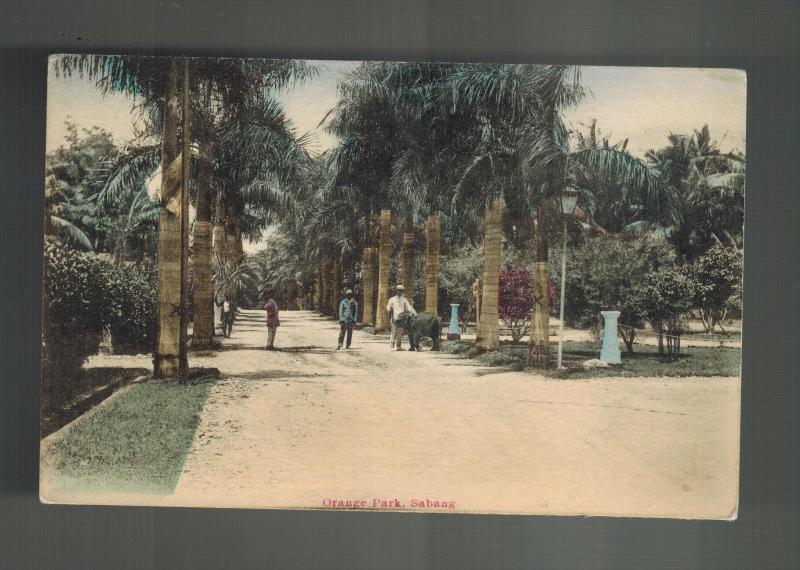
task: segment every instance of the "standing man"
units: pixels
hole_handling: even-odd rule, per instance
[[[267,322],[268,336],[266,350],[275,350],[274,344],[276,329],[280,324],[278,316],[278,308],[277,304],[271,296],[270,296],[267,302],[264,306],[267,316]]]
[[[346,343],[345,348],[349,349],[351,344],[353,327],[357,322],[357,318],[358,306],[351,289],[347,289],[345,298],[340,301],[339,308],[339,320],[341,328],[338,340],[337,350],[341,349],[346,335]]]
[[[401,285],[396,285],[396,295],[390,298],[386,308],[391,322],[391,326],[390,347],[394,348],[398,351],[402,351],[402,338],[404,333],[404,329],[400,317],[401,314],[407,312],[416,315],[416,311],[408,300],[404,296],[404,287]]]

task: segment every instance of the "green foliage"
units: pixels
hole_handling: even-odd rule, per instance
[[[689,135],[669,133],[668,138],[669,144],[658,150],[652,150],[647,153],[647,160],[652,170],[658,174],[662,184],[668,191],[668,198],[663,209],[654,216],[642,216],[642,220],[649,222],[650,228],[660,227],[674,244],[680,256],[691,261],[717,242],[741,248],[744,207],[745,155],[735,149],[724,154],[712,138],[706,125]]]
[[[439,298],[440,312],[444,309],[444,314],[448,313],[449,303],[458,303],[460,307],[460,312],[464,319],[470,318],[474,319],[475,311],[472,287],[474,282],[480,277],[483,259],[482,247],[468,245],[458,250],[454,251],[449,255],[441,258],[439,284]]]
[[[666,344],[666,357],[675,359],[680,352],[680,337],[683,331],[683,319],[691,308],[697,287],[694,279],[685,267],[663,268],[652,272],[646,277],[643,290],[643,299],[645,300],[647,317],[654,331],[661,334],[659,338],[659,351],[662,353]]]
[[[696,284],[694,299],[694,306],[699,309],[701,317],[707,331],[712,332],[716,326],[722,327],[722,323],[732,305],[734,309],[741,298],[736,294],[741,290],[742,268],[742,256],[735,248],[716,245],[699,257],[691,267],[691,272]]]
[[[141,267],[130,266],[118,267],[104,262],[100,268],[104,289],[104,319],[111,333],[113,353],[118,354],[126,354],[149,353],[153,351],[156,333],[158,304],[158,276],[157,269],[152,263]]]
[[[87,357],[97,352],[105,323],[104,286],[97,261],[93,256],[59,245],[49,240],[45,242],[44,277],[42,392],[44,407],[58,406],[76,390],[80,379],[81,366]]]
[[[579,246],[568,248],[567,261],[565,320],[571,325],[581,328],[597,327],[602,310],[617,310],[621,312],[619,323],[633,327],[641,327],[648,316],[648,308],[644,295],[645,279],[651,273],[665,267],[673,267],[677,260],[672,246],[663,240],[648,237],[624,239],[604,236],[589,239]],[[559,247],[557,257],[551,260],[551,270],[556,275],[561,264]]]
[[[109,224],[105,217],[98,214],[92,197],[102,188],[102,181],[98,180],[95,172],[107,162],[115,160],[119,152],[110,133],[97,127],[80,131],[75,124],[67,122],[65,144],[47,154],[45,160],[45,233],[73,246],[88,250],[103,250],[109,237]]]
[[[598,357],[598,349],[590,342],[565,341],[564,346],[564,364],[566,368],[561,371],[537,371],[537,373],[557,378],[578,379],[608,377],[639,378],[678,377],[700,376],[705,377],[716,376],[731,377],[740,375],[741,359],[741,349],[722,347],[692,347],[685,349],[678,360],[664,360],[657,347],[648,345],[641,345],[635,354],[625,354],[620,366],[584,370],[581,365],[584,361]],[[527,347],[502,344],[499,350],[485,353],[474,357],[477,363],[492,367],[506,368],[514,370],[523,370],[525,366]],[[468,345],[461,341],[442,343],[442,350],[449,353],[469,357]]]
[[[81,252],[49,240],[45,242],[44,263],[44,299],[42,379],[45,408],[61,406],[81,389],[81,368],[87,357],[97,353],[104,329],[110,329],[114,351],[118,353],[134,353],[151,352],[154,343],[157,312],[157,275],[154,267],[139,268],[134,266],[117,267],[101,256]]]
[[[65,479],[65,484],[95,491],[171,493],[176,485],[196,430],[201,412],[213,382],[209,381],[197,381],[187,384],[152,382],[137,384],[79,423],[67,433],[64,439],[55,444],[53,451],[57,467]]]
[[[99,253],[112,253],[117,261],[128,259],[142,260],[155,257],[158,216],[158,205],[147,194],[146,183],[157,167],[160,151],[158,145],[132,146],[119,151],[110,133],[100,128],[83,129],[80,134],[75,124],[67,122],[66,143],[46,156],[45,214],[45,233],[67,244]]]
[[[679,267],[672,268],[664,267],[647,275],[644,281],[643,291],[645,300],[646,314],[651,321],[676,323],[676,325],[670,328],[674,331],[678,320],[691,309],[695,293],[697,288],[694,279]]]

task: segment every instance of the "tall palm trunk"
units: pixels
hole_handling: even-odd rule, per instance
[[[316,280],[315,291],[316,296],[315,301],[316,305],[315,308],[318,312],[322,313],[324,310],[323,305],[324,307],[324,292],[323,275],[323,271],[324,270],[320,269],[317,274]]]
[[[329,262],[326,258],[321,266],[320,273],[320,305],[319,310],[322,315],[326,315],[328,311],[328,304],[329,288],[328,284]]]
[[[184,58],[182,117],[182,177],[181,200],[181,279],[179,346],[179,379],[182,383],[184,374],[188,371],[188,357],[187,352],[189,311],[189,288],[188,284],[189,266],[189,185],[191,150],[190,144],[191,128],[189,68],[189,58]]]
[[[215,259],[221,262],[224,258],[225,250],[225,202],[222,194],[217,192],[214,198],[215,205],[213,230],[212,235],[212,264]],[[214,305],[217,309],[213,312],[215,320],[212,330],[213,335],[217,335],[217,328],[221,323],[216,321],[221,317],[221,310],[218,306]],[[214,283],[212,278],[212,283],[213,295],[217,297],[219,284]],[[214,299],[214,302],[220,302],[220,299]]]
[[[211,265],[212,261],[211,190],[212,144],[207,132],[199,142],[200,147],[197,201],[193,240],[194,297],[193,308],[194,312],[193,345],[196,350],[211,350],[214,326],[212,270]]]
[[[170,63],[167,87],[162,144],[162,162],[161,205],[159,216],[158,267],[159,273],[158,323],[154,363],[154,378],[180,377],[187,367],[185,347],[182,343],[185,306],[185,278],[183,258],[185,217],[185,170],[178,138],[179,104],[177,88],[177,62],[174,58]],[[184,112],[184,138],[188,133],[186,121],[188,114]]]
[[[215,202],[215,211],[213,233],[213,256],[223,260],[225,253],[225,243],[226,211],[226,207],[224,198],[222,194],[218,192]]]
[[[479,277],[473,285],[473,290],[475,309],[475,321],[476,339],[480,334],[480,320],[481,308],[482,286],[482,281]]]
[[[485,215],[484,230],[484,251],[482,281],[482,295],[479,334],[476,338],[476,347],[481,350],[495,350],[499,348],[499,332],[498,328],[499,318],[498,306],[499,280],[501,257],[502,220],[504,207],[502,199],[497,199],[487,204]]]
[[[386,308],[389,297],[389,279],[390,275],[389,268],[391,248],[391,210],[382,208],[380,216],[380,232],[378,282],[378,289],[376,315],[375,332],[379,333],[387,331],[390,325]]]
[[[371,229],[379,226],[379,217],[372,214],[369,215],[370,222],[368,230],[369,234],[368,242],[370,245],[372,253],[370,268],[370,278],[372,285],[371,309],[373,330],[376,323],[377,315],[378,283],[379,281],[379,265],[378,261],[379,251],[379,247],[375,247],[374,242],[374,236]]]
[[[440,259],[441,225],[441,213],[434,212],[429,215],[426,226],[427,239],[425,265],[425,311],[434,315],[438,314],[438,278]]]
[[[228,264],[238,265],[239,261],[238,246],[238,227],[233,217],[229,211],[225,234],[225,257]]]
[[[338,320],[337,309],[337,303],[339,295],[340,295],[342,279],[341,258],[337,256],[334,260],[332,272],[332,285],[330,295],[330,304],[333,318]]]
[[[530,328],[530,336],[527,359],[527,366],[532,368],[545,369],[550,368],[549,326],[550,304],[548,265],[548,245],[544,230],[543,207],[539,206],[534,220],[532,245],[534,253],[534,258],[532,271],[533,289],[533,303]]]
[[[362,266],[363,294],[363,304],[361,320],[364,325],[374,325],[374,277],[373,273],[374,257],[374,248],[370,247],[364,247]]]
[[[404,228],[401,259],[401,277],[400,282],[403,286],[405,291],[405,295],[413,304],[414,296],[413,271],[414,222],[411,213],[405,215],[404,220]]]
[[[243,235],[240,227],[237,224],[235,234],[235,243],[234,243],[236,259],[236,264],[239,265],[244,262],[243,237]]]

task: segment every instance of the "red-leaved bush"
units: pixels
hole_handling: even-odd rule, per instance
[[[499,316],[511,330],[513,342],[518,342],[527,333],[532,307],[532,283],[530,274],[525,268],[510,266],[505,266],[501,271],[499,277]]]

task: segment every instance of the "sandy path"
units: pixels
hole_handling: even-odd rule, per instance
[[[409,510],[709,518],[727,518],[735,514],[738,491],[740,385],[739,378],[689,378],[554,380],[531,374],[479,367],[460,357],[430,352],[390,352],[387,338],[354,331],[354,350],[335,351],[338,325],[308,312],[282,312],[276,352],[263,351],[266,335],[262,312],[244,310],[224,348],[215,357],[191,358],[191,366],[217,366],[224,376],[212,389],[175,493],[170,496],[106,494],[57,497],[59,502],[237,507],[322,508],[330,501],[358,501],[365,508],[389,508],[394,501]],[[115,365],[148,366],[149,356],[95,358],[97,366],[110,359]],[[450,506],[418,509],[411,500],[427,500]]]
[[[334,351],[338,326],[308,312],[284,312],[276,343],[280,352],[264,352],[265,330],[261,313],[244,311],[226,348],[214,358],[194,358],[192,366],[217,366],[226,378],[212,389],[176,492],[165,501],[172,504],[243,507],[323,507],[326,500],[363,500],[368,509],[378,500],[395,500],[410,510],[414,499],[455,502],[454,511],[521,513],[592,514],[715,518],[732,516],[737,505],[739,440],[739,379],[727,378],[549,380],[535,375],[477,367],[459,357],[429,352],[390,352],[387,339],[356,331],[351,351]]]

